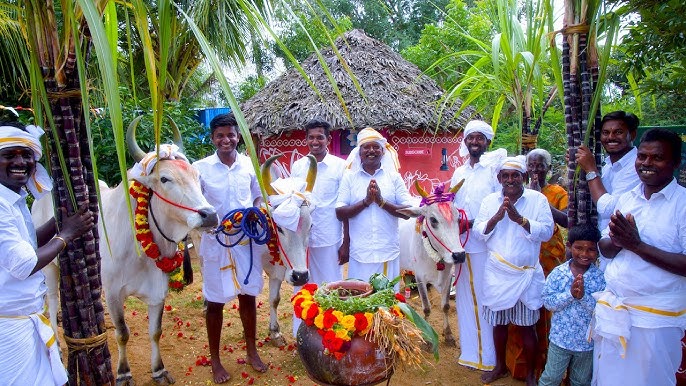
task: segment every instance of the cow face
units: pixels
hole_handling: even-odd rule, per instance
[[[150,201],[150,210],[161,230],[166,236],[177,242],[182,240],[190,230],[205,227],[214,227],[219,223],[216,211],[206,200],[202,194],[198,172],[187,162],[183,160],[177,159],[175,160],[160,160],[155,166],[154,170],[149,175],[135,178],[140,182],[150,188],[154,193]]]
[[[408,216],[418,218],[419,231],[424,239],[424,246],[428,253],[437,263],[441,260],[457,264],[465,261],[465,252],[460,240],[460,226],[461,214],[450,201],[445,202],[438,202],[418,207],[411,207],[399,210],[399,212]],[[461,220],[466,224],[466,218]]]
[[[311,208],[306,201],[300,206],[299,213],[299,217],[295,231],[275,223],[276,232],[279,242],[281,259],[286,269],[284,279],[291,284],[295,286],[305,285],[309,279],[308,260],[308,248],[310,228],[312,224],[311,213]]]

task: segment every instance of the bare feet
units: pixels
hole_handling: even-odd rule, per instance
[[[246,357],[246,362],[251,365],[254,370],[260,373],[262,373],[266,372],[268,368],[266,364],[264,364],[258,354],[252,354],[254,355],[248,354]]]
[[[497,380],[508,376],[509,374],[507,368],[502,368],[500,369],[496,367],[494,370],[487,372],[483,373],[481,377],[481,381],[485,384],[489,384]]]
[[[214,357],[211,361],[212,371],[213,375],[213,379],[216,384],[220,384],[228,382],[231,378],[231,376],[225,369],[222,365],[218,358],[215,361]]]

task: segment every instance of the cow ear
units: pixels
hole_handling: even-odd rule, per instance
[[[415,217],[415,218],[425,214],[425,207],[409,207],[405,208],[396,210],[398,213],[411,217]]]

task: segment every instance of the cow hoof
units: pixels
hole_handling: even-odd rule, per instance
[[[453,336],[448,336],[446,337],[445,338],[445,344],[451,347],[456,347],[456,341]]]
[[[152,377],[155,383],[158,385],[164,386],[169,385],[175,383],[175,380],[167,370],[163,370],[160,374]]]
[[[272,345],[279,348],[284,347],[287,345],[287,342],[283,335],[278,335],[280,336],[273,337],[271,340]]]
[[[130,373],[123,375],[118,375],[116,381],[116,386],[135,386],[135,383]]]

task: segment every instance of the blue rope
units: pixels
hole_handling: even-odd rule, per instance
[[[252,243],[264,245],[272,238],[269,220],[266,215],[261,212],[256,206],[243,209],[236,209],[231,211],[225,215],[219,225],[214,231],[218,243],[227,248],[231,248],[237,245],[247,236],[250,241],[250,263],[249,270],[243,283],[247,286],[253,266],[253,252]],[[242,213],[242,217],[239,223],[228,229],[222,224],[228,220],[232,221],[238,212]],[[241,235],[235,242],[227,244],[220,240],[220,234],[231,237]]]

